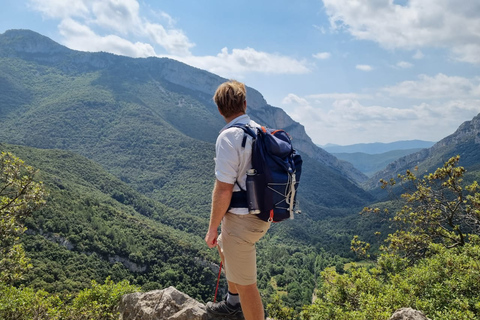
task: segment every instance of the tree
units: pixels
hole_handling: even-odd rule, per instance
[[[406,202],[398,211],[392,214],[387,210],[365,208],[364,212],[386,213],[392,220],[396,231],[387,238],[387,245],[381,247],[382,253],[374,266],[353,265],[342,275],[332,267],[321,272],[322,282],[316,293],[317,298],[313,304],[305,307],[301,315],[303,320],[342,319],[361,319],[376,320],[387,319],[394,311],[401,307],[410,307],[421,310],[432,320],[457,320],[480,319],[480,228],[480,194],[477,182],[464,186],[462,181],[466,169],[458,166],[460,156],[449,159],[442,167],[420,179],[411,171],[399,176],[401,184],[410,190],[400,196]],[[366,255],[369,244],[354,237],[351,248],[358,253]],[[393,179],[388,182],[382,181],[384,187],[394,187],[397,182]]]
[[[429,246],[434,243],[440,244],[448,248],[464,246],[468,239],[469,234],[480,234],[480,198],[479,187],[476,181],[469,185],[463,186],[463,177],[466,169],[458,165],[460,155],[449,159],[442,167],[420,179],[412,171],[407,170],[406,174],[398,176],[402,185],[413,187],[411,191],[407,191],[401,196],[405,201],[402,209],[396,212],[391,219],[394,223],[396,231],[388,236],[387,241],[388,245],[381,249],[386,253],[391,253],[406,259],[410,263],[429,255]],[[397,182],[392,178],[389,182],[381,180],[384,188],[395,186]],[[378,209],[367,208],[363,211],[372,212],[383,212]]]
[[[23,224],[25,219],[36,209],[45,204],[44,198],[46,196],[42,182],[35,182],[34,179],[36,172],[34,168],[25,164],[22,160],[7,152],[2,152],[0,156],[0,267],[0,281],[9,284],[22,278],[22,274],[30,267],[24,251],[19,241],[20,235],[24,233],[26,229]]]

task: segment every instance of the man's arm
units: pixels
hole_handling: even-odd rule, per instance
[[[225,183],[220,181],[217,178],[212,194],[212,206],[209,227],[208,231],[205,237],[205,241],[210,248],[217,246],[218,228],[222,219],[226,213],[230,205],[231,200],[233,191],[234,184]]]

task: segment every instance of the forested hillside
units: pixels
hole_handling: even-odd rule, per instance
[[[35,269],[27,276],[27,282],[36,287],[52,292],[76,291],[89,285],[92,279],[103,282],[108,275],[116,282],[125,279],[147,288],[157,288],[176,284],[193,296],[202,299],[211,293],[215,280],[215,268],[216,256],[203,245],[203,231],[206,227],[205,220],[187,215],[177,210],[171,209],[142,195],[92,162],[71,152],[56,150],[44,150],[0,144],[0,152],[11,152],[39,170],[36,179],[44,182],[47,193],[46,206],[32,215],[26,222],[27,234],[24,239],[24,245]]]

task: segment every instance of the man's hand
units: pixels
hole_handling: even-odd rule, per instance
[[[213,229],[208,231],[205,237],[205,241],[209,247],[210,248],[216,247],[218,245],[217,240],[218,236],[218,232],[217,229]]]
[[[210,248],[217,246],[218,228],[220,226],[222,218],[223,218],[229,207],[233,191],[234,185],[222,182],[217,179],[212,193],[212,206],[210,219],[208,231],[205,237],[205,241]]]

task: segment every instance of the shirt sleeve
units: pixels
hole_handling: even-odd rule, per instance
[[[216,178],[220,181],[225,183],[234,184],[237,179],[240,163],[239,147],[241,147],[241,142],[243,138],[243,130],[238,128],[230,128],[221,132],[217,139],[216,144],[215,173]]]

